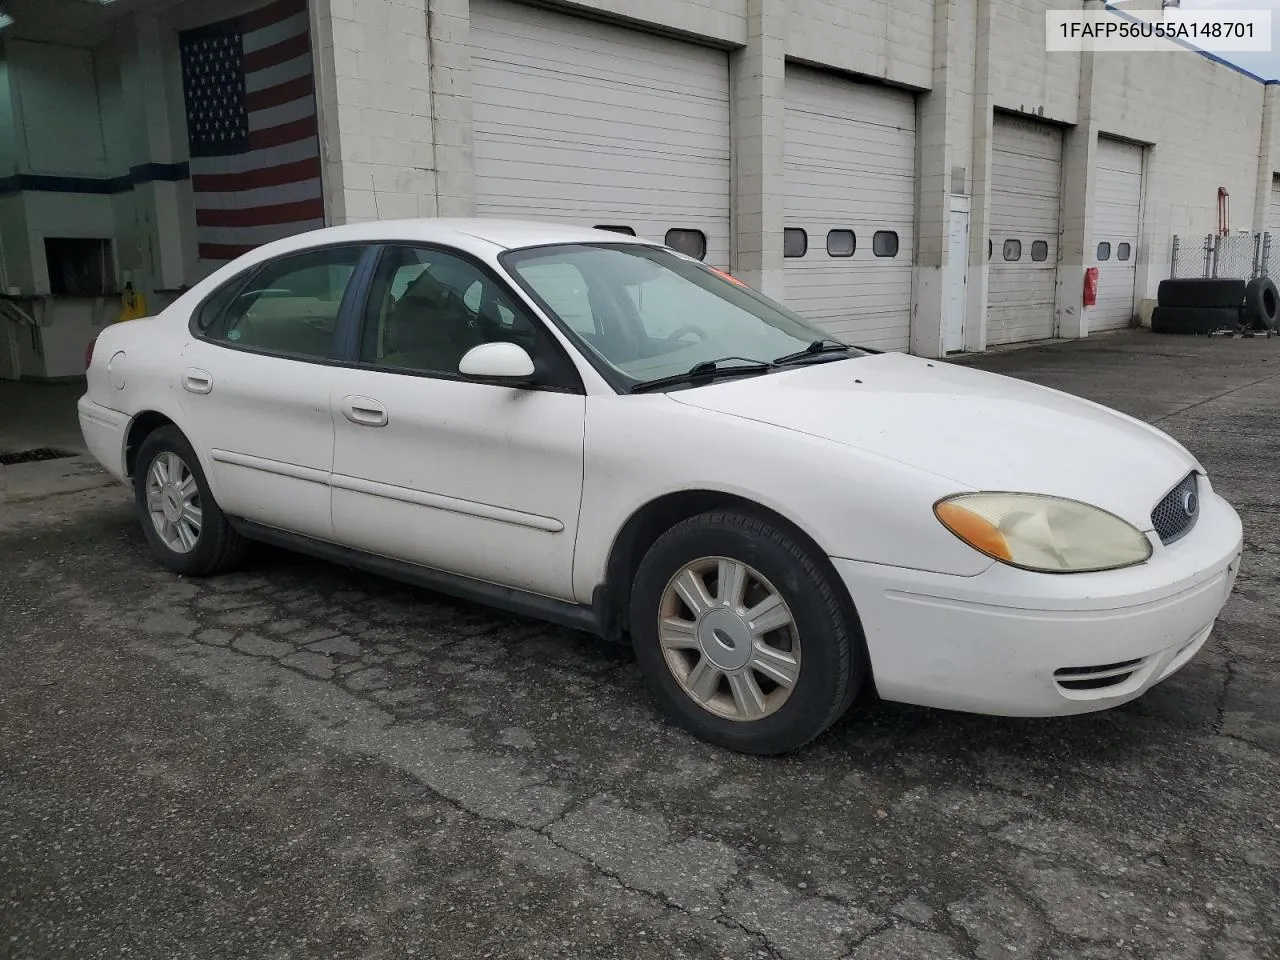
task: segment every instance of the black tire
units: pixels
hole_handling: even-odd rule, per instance
[[[706,741],[736,751],[760,755],[775,755],[797,750],[821,734],[846,712],[868,676],[868,659],[863,633],[843,588],[820,554],[763,518],[732,510],[717,510],[685,520],[664,533],[644,556],[634,578],[629,614],[633,648],[650,687],[666,714],[685,730]],[[718,715],[700,704],[680,685],[667,663],[658,636],[663,594],[675,575],[699,558],[728,558],[747,565],[768,581],[790,609],[799,642],[799,672],[790,693],[775,711],[757,720],[733,720]],[[694,661],[704,655],[691,649],[688,654]]]
[[[1203,308],[1237,308],[1245,301],[1245,280],[1212,278],[1208,279],[1167,279],[1160,282],[1158,289],[1158,305],[1162,307]]]
[[[229,568],[242,558],[247,545],[244,539],[232,528],[211,494],[198,458],[183,434],[175,426],[164,426],[150,433],[140,447],[133,478],[135,499],[144,533],[154,555],[168,569],[187,576],[207,576]],[[187,552],[176,551],[167,544],[153,522],[147,501],[147,477],[156,459],[166,453],[177,454],[196,483],[201,513],[199,533],[192,548]]]
[[[1277,328],[1277,319],[1280,314],[1280,293],[1272,280],[1266,276],[1253,279],[1246,285],[1244,311],[1242,322],[1247,327],[1257,331],[1271,330]]]
[[[1164,334],[1203,335],[1223,330],[1236,331],[1240,325],[1241,317],[1239,308],[1200,308],[1166,307],[1160,306],[1153,309],[1151,325],[1153,332]]]

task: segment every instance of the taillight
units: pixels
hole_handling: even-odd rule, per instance
[[[85,369],[88,370],[92,362],[96,340],[96,336],[94,339],[90,340],[87,346],[85,356]]]

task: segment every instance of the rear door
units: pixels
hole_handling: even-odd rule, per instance
[[[334,431],[329,409],[329,389],[339,348],[340,319],[352,277],[367,249],[363,244],[320,248],[287,255],[261,265],[247,280],[237,279],[215,293],[196,314],[197,335],[184,349],[178,384],[189,437],[202,459],[216,499],[226,513],[323,540],[333,536],[329,485],[333,461]]]

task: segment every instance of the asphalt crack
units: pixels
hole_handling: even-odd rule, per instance
[[[788,955],[773,943],[766,934],[733,917],[726,909],[725,898],[739,878],[738,867],[722,888],[708,892],[722,904],[717,914],[679,903],[662,891],[633,883],[619,873],[555,838],[552,832],[555,826],[600,794],[577,794],[572,796],[552,819],[536,827],[473,807],[415,776],[429,796],[446,806],[481,823],[515,834],[526,832],[536,835],[598,877],[607,879],[626,892],[697,923],[716,923],[757,938],[772,960],[786,960]],[[153,659],[157,659],[182,672],[193,673],[204,683],[212,679],[193,665],[196,660],[208,661],[226,657],[249,667],[270,661],[227,648],[210,646],[185,638],[171,637],[166,644],[171,650],[159,650],[148,644],[136,643],[131,645],[136,652]],[[369,698],[346,689],[336,682],[318,679],[289,668],[275,660],[297,684],[334,686],[344,695],[360,701],[371,711],[386,715],[386,709]],[[384,731],[394,726],[404,730],[412,725],[389,714],[377,729]],[[198,647],[203,655],[193,658],[183,649]],[[315,740],[314,732],[304,723],[299,725],[303,733]],[[256,697],[271,702],[271,690],[264,690]],[[820,899],[843,906],[836,901],[816,895],[806,895],[807,899]],[[318,742],[335,747],[327,738],[321,737]],[[374,754],[372,758],[387,762]]]
[[[1235,661],[1233,656],[1229,656],[1224,660],[1225,675],[1216,700],[1216,716],[1213,731],[1215,735],[1222,736],[1226,720],[1227,704],[1230,688],[1235,677]]]

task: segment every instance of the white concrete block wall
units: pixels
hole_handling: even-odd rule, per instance
[[[312,18],[320,116],[327,208],[334,223],[437,215],[426,0],[312,0]]]
[[[786,0],[748,0],[751,26],[746,47],[732,55],[731,71],[733,151],[731,164],[733,180],[731,220],[734,233],[731,267],[742,279],[768,295],[781,298],[785,291],[783,247],[784,223],[783,193],[785,176],[784,155],[786,93],[785,88],[786,50],[789,14]]]
[[[919,96],[917,103],[917,205],[916,260],[914,267],[911,351],[928,357],[941,355],[948,242],[951,225],[952,190],[967,194],[972,145],[973,50],[977,26],[975,5],[969,1],[935,5],[934,12],[933,55],[931,89]],[[965,175],[955,177],[961,168]]]
[[[436,134],[433,157],[437,186],[438,213],[442,216],[473,216],[475,212],[472,89],[469,45],[470,29],[470,0],[432,0],[428,22],[431,87],[431,105]]]
[[[934,33],[934,0],[790,0],[787,50],[788,56],[815,66],[827,66],[921,89],[928,89],[932,84]]]
[[[1076,123],[1080,55],[1073,52],[1046,52],[1045,11],[1069,8],[1073,4],[1059,0],[984,0],[992,4],[990,71],[991,94],[997,107],[1033,115],[1064,123]]]

